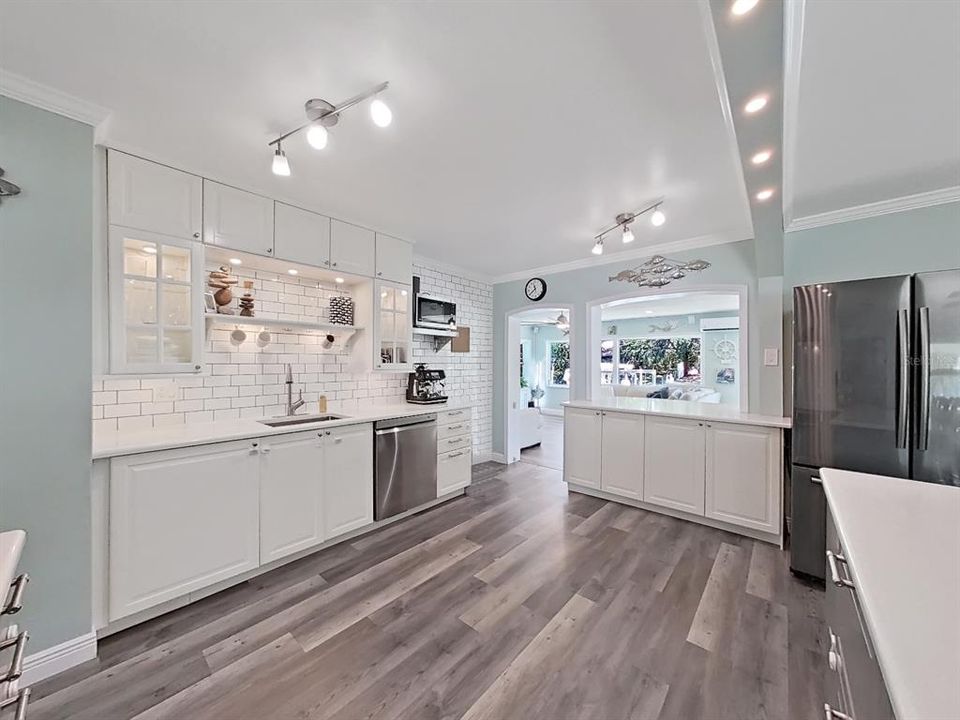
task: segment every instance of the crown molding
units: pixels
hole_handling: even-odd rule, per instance
[[[794,219],[789,226],[785,228],[785,232],[792,232],[863,219],[960,201],[960,185],[937,190],[845,208]]]
[[[488,285],[492,285],[494,281],[493,277],[464,267],[444,262],[428,257],[415,254],[413,257],[413,264],[423,266],[449,274],[466,278]]]
[[[804,28],[805,0],[786,0],[784,8],[784,86],[782,148],[782,178],[781,191],[784,228],[788,228],[794,220],[793,215],[793,193],[796,153],[800,79]]]
[[[621,251],[606,257],[593,256],[563,263],[537,267],[492,277],[492,284],[498,284],[527,279],[531,276],[548,275],[580,269],[613,264],[645,257],[655,254],[665,254],[690,250],[737,242],[750,239],[750,237],[728,233],[705,235],[687,239],[640,247],[626,251]]]
[[[108,109],[6,70],[0,70],[0,94],[8,97],[86,124],[96,128],[108,118],[112,112]]]

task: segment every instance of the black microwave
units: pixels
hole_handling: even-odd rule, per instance
[[[414,323],[416,327],[432,329],[457,330],[457,309],[455,301],[426,293],[418,293],[414,300]]]

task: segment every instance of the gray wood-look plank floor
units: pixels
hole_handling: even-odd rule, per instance
[[[823,643],[822,592],[791,577],[785,554],[773,546],[686,522],[568,492],[558,471],[522,462],[509,467],[490,463],[474,468],[475,483],[466,496],[363,537],[338,545],[101,641],[99,658],[36,686],[29,719],[251,719],[321,718],[352,719],[663,718],[822,718]]]

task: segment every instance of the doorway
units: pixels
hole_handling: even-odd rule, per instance
[[[572,305],[552,305],[545,308],[525,309],[507,315],[506,371],[505,438],[505,459],[507,463],[522,461],[560,470],[562,466],[563,451],[562,438],[562,404],[572,397],[574,379],[571,365]]]

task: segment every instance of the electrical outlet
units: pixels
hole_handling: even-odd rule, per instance
[[[779,352],[777,348],[764,348],[764,366],[777,366],[779,363]]]
[[[154,387],[154,402],[177,401],[179,392],[178,384],[174,378],[166,382],[159,384]]]

